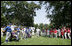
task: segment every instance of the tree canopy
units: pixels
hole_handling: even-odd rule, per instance
[[[19,25],[30,26],[34,26],[34,22],[33,24],[34,21],[34,18],[32,17],[36,16],[36,14],[35,10],[37,10],[41,8],[40,5],[38,5],[33,2],[29,3],[26,1],[1,1],[1,24],[2,26],[4,22],[8,22],[4,24],[13,23],[18,25],[21,24]]]
[[[43,5],[47,5],[45,7],[46,8],[47,16],[45,17],[50,18],[51,23],[53,23],[54,25],[59,26],[59,25],[66,25],[66,24],[71,24],[71,1],[40,1],[41,6],[43,4]],[[50,13],[50,11],[52,12]],[[52,13],[52,14],[51,14]]]

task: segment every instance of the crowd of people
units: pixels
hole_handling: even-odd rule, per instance
[[[44,33],[46,36],[48,36],[48,37],[52,37],[52,38],[55,37],[55,38],[71,39],[71,28],[68,27],[62,27],[62,28],[51,28],[51,29],[46,29],[45,31],[43,28],[42,32],[43,32],[42,34]],[[45,32],[45,33],[44,32]]]
[[[69,38],[70,40],[71,38],[71,28],[67,27],[58,28],[54,28],[48,29],[49,28],[45,29],[43,28],[41,32],[41,29],[37,27],[36,32],[35,31],[34,33],[35,29],[34,27],[30,27],[22,26],[24,27],[16,26],[13,24],[9,24],[6,26],[2,26],[1,29],[1,36],[2,38],[5,34],[6,35],[5,42],[11,41],[13,37],[14,39],[15,37],[16,41],[19,41],[21,39],[22,40],[23,39],[27,40],[25,39],[30,38],[34,35],[38,37],[41,36],[45,36],[53,38],[53,37],[58,38],[62,38],[65,39],[63,38],[67,39]]]
[[[1,36],[2,38],[5,34],[6,37],[5,42],[11,41],[13,37],[14,39],[15,37],[16,41],[19,41],[20,38],[21,40],[24,39],[26,40],[27,38],[31,38],[31,36],[35,34],[34,33],[35,28],[33,27],[29,27],[23,26],[19,27],[21,26],[17,26],[13,24],[9,24],[6,26],[2,26],[1,29]]]

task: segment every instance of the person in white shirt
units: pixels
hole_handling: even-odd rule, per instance
[[[1,29],[1,37],[3,37],[4,33],[5,26],[2,26]]]
[[[15,25],[14,24],[12,25],[11,26],[12,31],[14,31]]]
[[[37,37],[39,37],[39,35],[40,29],[38,28],[37,27],[36,32]]]
[[[32,35],[34,35],[34,32],[35,28],[33,27],[31,27],[32,31]]]
[[[50,34],[49,35],[50,32],[48,28],[47,33],[48,38]]]
[[[3,37],[3,28],[1,28],[1,37]]]
[[[21,28],[20,30],[21,36],[21,41],[24,37],[23,32],[24,34],[24,28]]]
[[[23,36],[24,34],[24,38],[26,41],[27,35],[26,31],[27,33],[27,29],[28,28],[24,27],[24,31]]]
[[[21,40],[26,37],[25,34],[25,30],[26,30],[24,26],[22,29],[21,27]]]
[[[58,35],[60,39],[61,33],[61,32],[59,28],[58,28],[57,32],[58,30]]]
[[[69,39],[71,39],[70,33],[71,35],[71,29],[67,28],[67,34]]]

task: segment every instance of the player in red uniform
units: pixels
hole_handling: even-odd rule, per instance
[[[57,31],[55,27],[54,31],[54,35],[57,39]]]
[[[69,39],[71,39],[70,34],[71,33],[69,27],[67,31]]]
[[[61,33],[63,40],[64,38],[64,33],[62,27],[61,29]]]
[[[64,34],[66,40],[67,38],[67,31],[65,27],[64,28]]]
[[[54,38],[53,37],[53,29],[51,27],[50,33],[50,37]]]

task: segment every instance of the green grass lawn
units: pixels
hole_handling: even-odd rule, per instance
[[[58,38],[54,38],[42,37],[41,36],[39,37],[33,36],[32,38],[28,38],[27,40],[22,39],[24,40],[21,40],[18,42],[13,41],[9,43],[3,43],[0,45],[71,45],[71,40],[69,39],[64,39]],[[2,39],[0,40],[4,42],[5,40],[5,38],[0,38]]]

